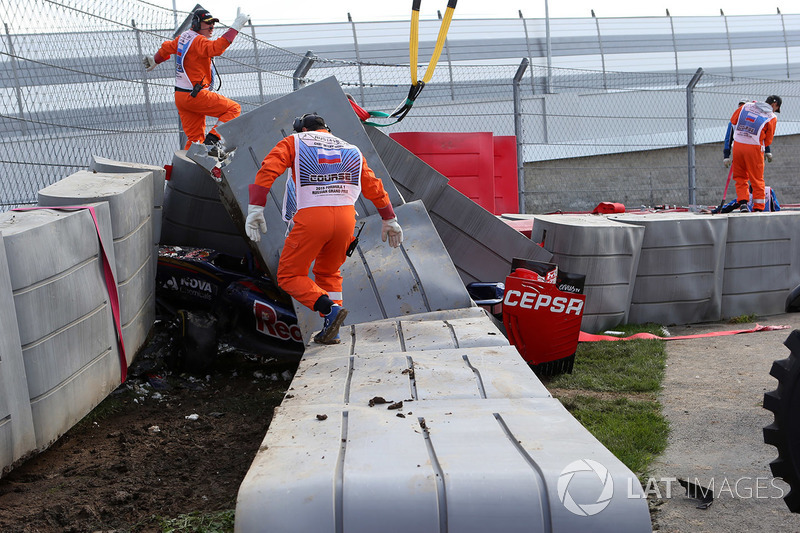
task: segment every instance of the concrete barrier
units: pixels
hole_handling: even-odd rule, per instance
[[[20,345],[26,371],[16,379],[25,379],[28,391],[36,449],[44,449],[89,412],[119,384],[121,379],[120,354],[104,269],[103,242],[111,268],[115,270],[111,223],[108,203],[91,204],[97,217],[97,227],[88,209],[70,211],[45,209],[22,212],[7,212],[0,215],[0,226],[14,302]]]

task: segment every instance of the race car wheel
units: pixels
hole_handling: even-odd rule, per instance
[[[789,509],[795,513],[800,513],[800,330],[794,330],[784,343],[791,352],[788,358],[775,361],[769,373],[778,380],[777,390],[765,393],[763,407],[774,413],[774,422],[763,429],[764,442],[777,447],[778,457],[769,464],[773,476],[781,478],[791,487],[784,499]]]
[[[195,374],[204,372],[213,362],[216,356],[218,348],[217,319],[212,314],[203,312],[197,313],[184,310],[179,310],[175,319],[175,325],[171,361],[168,361],[169,366],[175,370],[182,372],[187,372]]]

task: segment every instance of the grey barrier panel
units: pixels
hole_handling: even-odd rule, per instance
[[[163,205],[166,173],[166,168],[141,163],[117,161],[92,154],[90,162],[89,169],[100,173],[116,174],[139,173],[146,171],[153,172],[153,207],[160,207]]]
[[[43,209],[24,212],[7,212],[0,215],[0,223],[13,293],[19,334],[24,361],[37,449],[45,448],[71,427],[106,397],[120,383],[120,366],[118,345],[100,253],[100,242],[94,221],[87,210],[69,211]],[[115,258],[113,249],[111,216],[107,201],[94,204],[102,239],[113,269]]]
[[[725,254],[725,265],[722,293],[722,315],[726,318],[755,313],[761,315],[783,313],[788,293],[800,283],[800,211],[781,211],[769,213],[732,213],[728,216],[728,230]]]
[[[464,283],[504,281],[511,269],[511,260],[515,257],[547,262],[551,260],[552,254],[518,232],[448,184],[448,179],[436,171],[408,150],[375,128],[367,127],[367,133],[406,201],[422,200]]]
[[[602,331],[626,322],[633,291],[645,229],[641,226],[620,223],[599,215],[535,215],[531,240],[544,243],[544,248],[554,253],[552,262],[566,272],[586,275],[585,286],[586,302],[580,329],[589,332]]]
[[[116,278],[125,350],[129,366],[138,350],[144,343],[155,318],[155,262],[152,256],[154,248],[152,241],[153,171],[122,174],[103,173],[92,171],[79,171],[39,191],[39,204],[45,206],[65,206],[97,201],[108,201],[112,219],[113,245],[116,261]],[[140,322],[133,326],[134,319]]]
[[[279,140],[293,133],[292,126],[294,118],[310,112],[316,113],[323,117],[333,134],[359,147],[369,166],[382,182],[393,206],[401,204],[403,200],[392,181],[384,165],[335,77],[329,77],[265,104],[216,128],[224,140],[226,149],[245,153],[238,153],[240,165],[246,160],[249,164],[239,168],[235,176],[229,171],[228,176],[233,190],[241,205],[246,205],[247,186],[253,182],[264,158]],[[362,197],[355,205],[359,215],[364,216],[378,213],[372,203]],[[282,202],[285,178],[272,188],[271,194],[275,193],[278,207]]]
[[[269,531],[278,533],[300,531],[397,532],[420,531],[484,532],[562,531],[651,532],[648,506],[635,475],[597,441],[553,398],[525,398],[521,399],[421,401],[404,404],[402,411],[362,405],[321,404],[276,408],[270,429],[240,488],[237,502],[235,531],[242,533]],[[571,501],[595,503],[605,487],[608,506],[592,516],[580,516],[569,511],[559,499],[559,478],[569,469],[584,469],[571,476],[563,496],[568,493]],[[587,471],[587,457],[597,466],[597,471]]]
[[[13,297],[9,271],[7,264],[5,247],[0,245],[0,328],[3,333],[0,337],[0,399],[0,477],[4,474],[19,460],[34,450],[36,446],[30,401]],[[0,233],[0,244],[4,241]]]
[[[648,505],[635,475],[608,451],[554,399],[482,309],[476,307],[412,315],[407,318],[360,323],[342,329],[342,345],[309,345],[282,405],[278,407],[267,434],[238,492],[235,531],[242,533],[262,531],[439,531],[468,532],[501,531],[651,531]],[[607,507],[591,517],[576,503]]]
[[[609,215],[609,219],[645,227],[627,323],[655,322],[665,324],[683,324],[720,320],[725,246],[728,226],[726,217],[685,213],[622,214]]]
[[[283,402],[283,407],[301,405],[313,397],[313,403],[323,404],[342,402],[366,406],[377,394],[389,402],[407,401],[497,398],[551,397],[551,395],[521,358],[513,345],[502,346],[418,351],[361,352],[350,356],[326,356],[324,352],[303,359],[292,384],[295,388],[302,386],[302,395],[294,395]],[[438,327],[441,323],[432,323]]]
[[[403,200],[394,185],[353,110],[335,78],[328,78],[266,104],[218,127],[218,131],[223,138],[229,154],[222,167],[224,177],[221,193],[233,219],[243,226],[249,200],[248,186],[253,183],[263,160],[276,143],[292,132],[293,119],[309,112],[315,112],[323,116],[334,134],[359,147],[373,172],[381,180],[393,206],[402,204]],[[282,218],[281,210],[288,171],[276,180],[271,188],[264,213],[268,229],[258,246],[268,272],[275,274],[285,237],[286,225]],[[209,172],[217,160],[207,156],[207,147],[193,144],[186,155],[198,163],[198,173],[203,167]],[[375,207],[362,196],[355,205],[359,217],[377,213]]]
[[[340,330],[341,344],[326,346],[310,343],[304,352],[312,359],[323,353],[327,356],[346,356],[359,353],[384,353],[402,351],[509,346],[508,341],[485,311],[478,306],[465,308],[415,314],[400,318],[393,318],[349,325]]]
[[[424,312],[469,307],[473,304],[429,218],[421,202],[414,202],[396,207],[395,211],[404,231],[404,241],[400,248],[393,249],[381,240],[381,219],[377,214],[361,219],[365,223],[356,252],[342,266],[344,305],[350,312],[344,324],[351,324],[393,317],[400,317]],[[317,313],[295,302],[295,310],[298,317],[298,323],[306,339],[321,328],[322,320]]]
[[[153,224],[152,228],[153,236],[153,243],[157,245],[160,241],[161,222],[162,208],[164,200],[166,169],[162,167],[138,163],[117,161],[98,156],[93,154],[90,161],[89,170],[104,173],[117,173],[121,174],[148,171],[153,172],[153,207],[152,216]]]
[[[166,184],[161,232],[161,244],[211,248],[231,255],[240,256],[247,253],[248,246],[242,233],[234,224],[225,208],[221,203],[217,186],[207,171],[188,158],[183,150],[174,154],[172,162],[173,168],[170,180]]]

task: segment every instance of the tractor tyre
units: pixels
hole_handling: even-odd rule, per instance
[[[774,413],[774,422],[763,429],[764,442],[777,447],[778,457],[769,464],[773,476],[783,479],[790,487],[790,492],[783,498],[792,513],[800,513],[800,330],[794,330],[784,343],[791,353],[788,358],[774,361],[769,374],[778,380],[778,386],[776,390],[764,394],[763,407]]]

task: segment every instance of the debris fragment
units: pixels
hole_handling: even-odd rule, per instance
[[[323,421],[321,420],[325,420],[329,417],[325,414],[317,414],[316,417],[317,419]]]
[[[193,413],[194,414],[187,415],[186,414],[185,419],[193,421],[195,421],[199,419],[199,414]]]
[[[368,405],[371,407],[378,404],[384,404],[392,402],[390,401],[392,400],[387,400],[382,397],[378,396],[376,396],[369,400]]]
[[[386,408],[389,410],[393,410],[402,409],[403,405],[403,402],[401,401],[393,403]]]
[[[712,505],[714,497],[713,492],[710,488],[706,488],[692,482],[678,478],[679,484],[685,488],[686,488],[688,497],[701,500],[701,502],[695,507],[699,509],[706,509]]]

